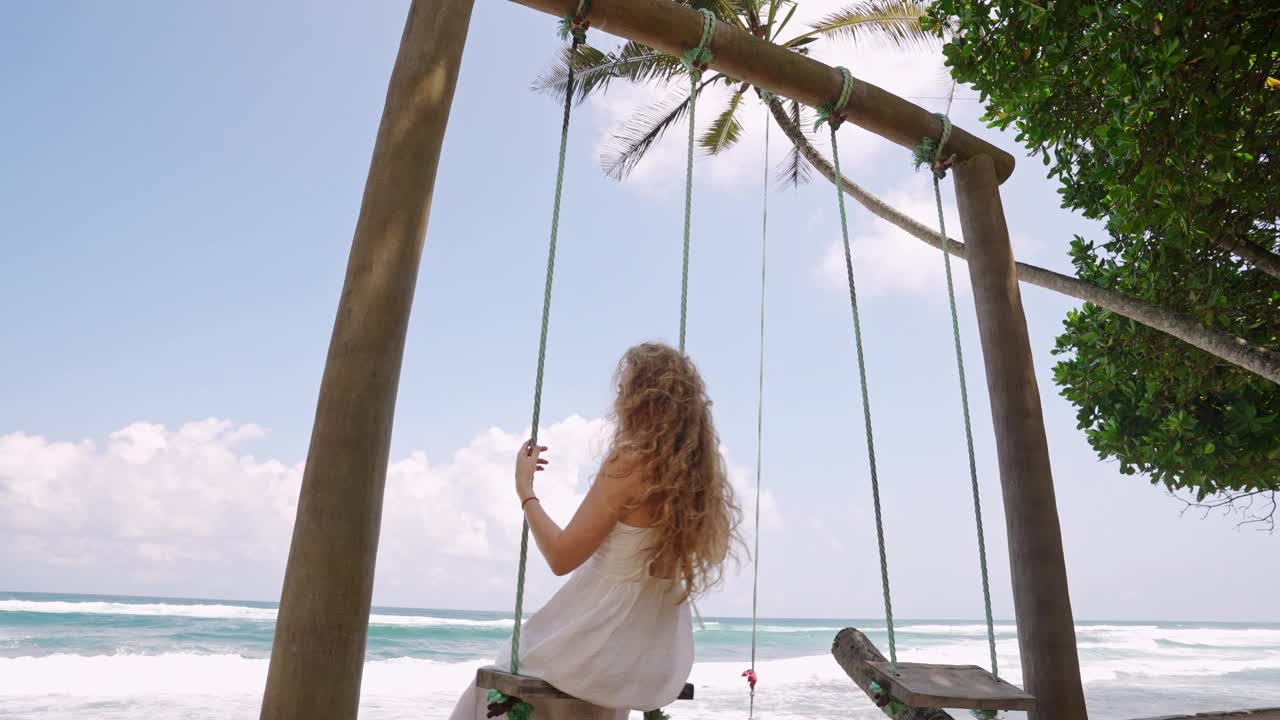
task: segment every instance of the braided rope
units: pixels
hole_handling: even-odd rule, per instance
[[[814,125],[815,132],[824,122],[830,125],[834,131],[843,121],[842,113],[846,108],[852,92],[852,77],[846,67],[836,67],[842,77],[842,87],[840,95],[836,101],[821,106],[816,109],[817,118]]]
[[[872,491],[889,649],[891,667],[896,671],[897,660],[888,569],[876,464],[869,397],[852,259],[843,189],[838,182],[836,188],[846,266],[846,271],[854,325],[855,344],[857,359]],[[819,110],[830,129],[834,170],[837,177],[841,175],[836,131],[851,93],[852,77],[847,68],[839,67],[844,82],[839,101]]]
[[[689,124],[688,133],[683,240],[679,335],[679,349],[683,354],[686,344],[687,310],[692,196],[696,109],[698,86],[703,72],[709,64],[712,58],[710,43],[713,36],[716,23],[715,15],[708,9],[698,10],[703,16],[703,30],[698,45],[683,56],[682,60],[688,69],[690,78],[690,97],[688,107]]]
[[[585,42],[585,32],[588,25],[586,18],[590,0],[579,0],[578,11],[572,19],[572,41],[569,52],[568,69],[552,214],[546,271],[532,415],[530,449],[536,447],[539,426],[545,362],[559,221],[573,95],[574,65],[578,47]],[[511,650],[511,673],[518,673],[523,603],[528,551],[529,529],[527,518],[522,525]]]
[[[769,178],[769,135],[768,108],[766,107],[766,127],[764,149],[762,205],[761,258],[759,344],[757,410],[757,441],[755,507],[755,532],[753,558],[752,631],[751,640],[751,673],[749,711],[749,718],[753,718],[756,680],[757,638],[760,530],[760,507],[762,471],[763,405],[765,346],[765,300],[767,261],[768,198]]]
[[[944,245],[943,252],[946,280],[950,311],[967,449],[980,564],[981,579],[992,675],[998,679],[998,666],[982,516],[980,494],[962,347],[950,254]],[[940,182],[952,160],[944,158],[943,153],[951,132],[951,122],[945,114],[936,114],[942,120],[942,134],[936,145],[932,165],[933,185],[941,237],[946,238],[945,222],[940,187]]]

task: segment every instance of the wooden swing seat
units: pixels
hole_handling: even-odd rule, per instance
[[[514,674],[492,666],[479,668],[476,673],[476,687],[496,690],[510,697],[517,697],[523,700],[540,699],[577,700],[574,697],[556,688],[540,678]],[[694,700],[694,686],[687,682],[677,699],[682,700]]]
[[[888,661],[866,661],[868,675],[874,680],[893,698],[911,707],[989,710],[1033,710],[1036,706],[1035,698],[1014,685],[994,677],[985,669],[972,665],[950,665],[915,663],[897,663],[896,674]]]

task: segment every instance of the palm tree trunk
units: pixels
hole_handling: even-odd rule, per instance
[[[1017,262],[1018,280],[1082,300],[1165,333],[1237,366],[1280,385],[1280,353],[1200,323],[1188,316],[1083,280],[1036,266]],[[929,245],[942,249],[945,239],[938,233],[892,207],[857,184],[835,173],[833,166],[806,138],[802,129],[789,119],[781,102],[775,99],[769,103],[772,115],[786,136],[819,172],[875,215],[889,222]],[[967,250],[963,243],[946,237],[946,251],[963,259]]]

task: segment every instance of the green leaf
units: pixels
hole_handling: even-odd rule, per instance
[[[679,60],[635,42],[626,42],[616,52],[604,53],[590,46],[580,45],[573,60],[575,102],[580,102],[596,92],[606,91],[614,80],[620,79],[637,84],[659,83],[664,84],[686,72]],[[544,93],[563,101],[567,86],[570,57],[570,48],[565,48],[554,63],[537,77],[532,86],[534,91]]]
[[[690,96],[687,91],[676,91],[660,102],[637,112],[613,135],[602,155],[602,168],[607,176],[620,181],[626,177],[649,150],[665,133],[674,124],[684,118],[688,110]],[[698,88],[699,93],[711,83],[723,80],[721,75],[702,81]]]
[[[785,29],[795,14],[798,8],[798,3],[792,3],[790,9],[782,21],[773,31],[770,39],[772,40],[777,38],[780,33]]]
[[[922,0],[862,0],[827,15],[813,25],[810,35],[815,34],[834,40],[847,40],[858,44],[873,40],[896,47],[916,49],[935,47],[939,39],[937,35],[921,27],[920,21],[930,3]],[[786,46],[795,47],[793,42]]]
[[[778,189],[794,189],[809,182],[812,178],[813,168],[805,158],[797,145],[791,144],[784,159],[775,170]],[[807,131],[809,120],[805,116],[803,107],[797,101],[789,101],[789,118],[791,123],[807,135]]]
[[[710,154],[715,155],[727,150],[737,143],[741,136],[742,128],[737,116],[745,92],[748,86],[744,83],[732,94],[726,107],[702,136],[699,141],[700,146]]]
[[[770,29],[767,39],[772,40],[774,33],[773,29],[779,8],[784,4],[788,3],[792,5],[792,11],[794,11],[796,4],[793,0],[770,0],[769,9],[766,27]]]

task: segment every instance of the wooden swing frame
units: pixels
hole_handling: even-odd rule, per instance
[[[440,153],[474,0],[412,0],[389,85],[322,381],[282,592],[261,718],[345,719],[356,718],[394,409],[406,333]],[[957,157],[953,171],[995,428],[1019,642],[1026,689],[1038,698],[1031,720],[1083,720],[1086,716],[1061,537],[1038,388],[999,188],[1015,169],[1013,156],[960,128],[953,128],[946,149]],[[829,103],[841,93],[843,79],[836,69],[720,23],[711,42],[712,69],[813,107]],[[677,56],[698,44],[703,22],[694,9],[666,0],[591,0],[591,26]],[[844,119],[907,148],[941,134],[941,121],[926,109],[855,78]],[[532,9],[563,18],[575,12],[578,0],[513,0]]]

